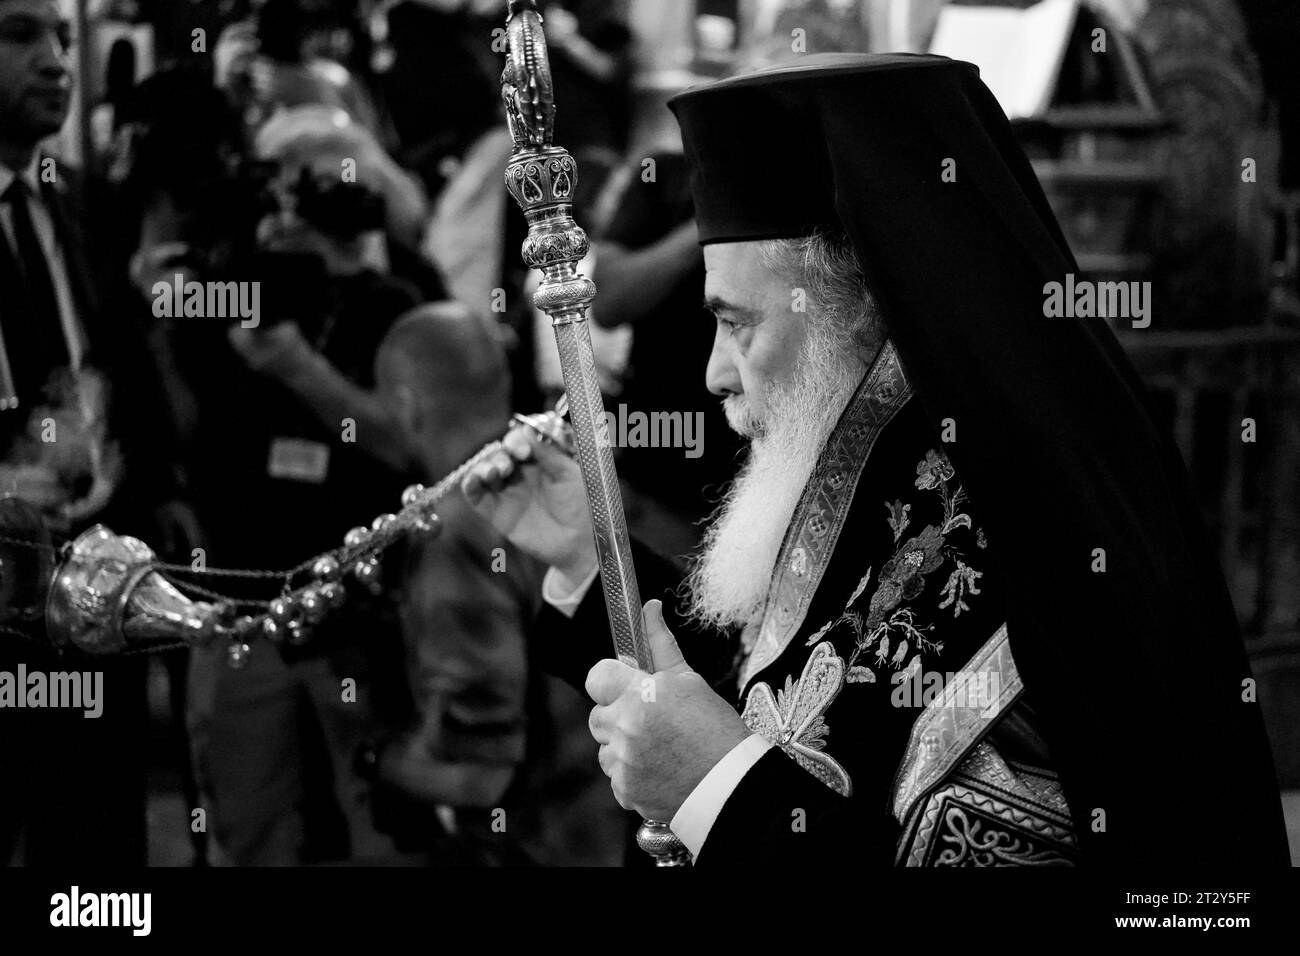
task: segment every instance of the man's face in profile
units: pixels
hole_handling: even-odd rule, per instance
[[[70,27],[54,0],[0,0],[0,137],[11,142],[34,143],[59,131],[67,117],[72,94],[68,52],[71,41]]]
[[[715,339],[706,374],[708,390],[726,399],[724,407],[733,430],[751,439],[763,431],[770,412],[768,400],[774,387],[790,383],[808,330],[804,314],[795,311],[791,283],[778,276],[761,260],[761,242],[714,243],[703,247],[707,273],[705,291],[706,306],[717,319]]]
[[[706,375],[709,390],[724,397],[724,409],[731,428],[752,440],[748,456],[706,532],[703,549],[694,564],[690,577],[691,609],[702,620],[717,626],[743,625],[754,619],[766,600],[769,579],[792,516],[816,464],[824,442],[865,372],[865,358],[824,310],[803,303],[804,292],[764,259],[762,242],[713,243],[705,247],[707,307],[716,315],[717,329]]]

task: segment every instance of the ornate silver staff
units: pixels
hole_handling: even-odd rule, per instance
[[[545,38],[535,0],[508,0],[507,36],[510,50],[502,79],[502,93],[514,149],[506,170],[506,185],[522,209],[530,230],[521,250],[525,263],[543,274],[533,303],[551,317],[568,398],[577,456],[589,503],[600,572],[617,658],[650,673],[656,669],[642,632],[640,595],[635,576],[621,495],[609,440],[586,314],[596,292],[594,283],[576,270],[589,250],[588,237],[572,218],[572,198],[577,180],[576,163],[567,151],[552,144],[555,107]],[[663,822],[645,821],[637,834],[638,844],[662,866],[688,865],[690,855]]]

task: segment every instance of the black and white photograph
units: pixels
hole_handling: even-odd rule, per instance
[[[1295,942],[1300,862],[1300,4],[1296,0],[0,0],[0,865],[0,932],[7,940],[166,941],[335,942],[349,929],[427,944],[613,925],[690,933],[675,897],[717,918],[784,904],[925,930],[930,943],[1025,937]]]

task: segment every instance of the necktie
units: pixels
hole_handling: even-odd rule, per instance
[[[2,198],[10,206],[15,258],[20,270],[25,293],[16,308],[12,299],[0,306],[6,348],[15,385],[22,404],[28,407],[37,402],[52,370],[68,364],[69,357],[63,333],[57,296],[44,249],[39,240],[30,212],[30,191],[22,179],[16,177]]]

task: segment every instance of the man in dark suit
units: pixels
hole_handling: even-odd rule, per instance
[[[57,181],[58,171],[52,160],[43,161],[37,150],[40,141],[58,131],[67,115],[72,83],[67,67],[68,28],[53,3],[6,2],[0,8],[0,153],[0,220],[6,241],[0,249],[0,281],[5,289],[3,325],[5,360],[0,368],[0,403],[6,411],[34,406],[54,369],[80,363],[86,344],[77,316],[81,304],[73,288],[74,265],[68,261],[61,219],[50,187]],[[19,415],[6,415],[5,438],[12,440]]]
[[[100,309],[97,288],[79,231],[68,171],[38,150],[41,142],[61,129],[71,102],[70,29],[54,0],[0,0],[0,494],[17,496],[39,509],[58,541],[98,521],[157,543],[156,508],[170,484],[170,470],[160,456],[168,446],[168,430],[158,425],[152,361],[128,323]],[[103,714],[87,721],[80,710],[0,709],[0,746],[7,779],[0,797],[0,862],[59,864],[78,862],[144,863],[144,763],[140,742],[145,724],[144,667],[141,658],[107,660],[55,654],[36,634],[19,635],[6,627],[0,634],[0,671],[94,671],[103,672]]]

